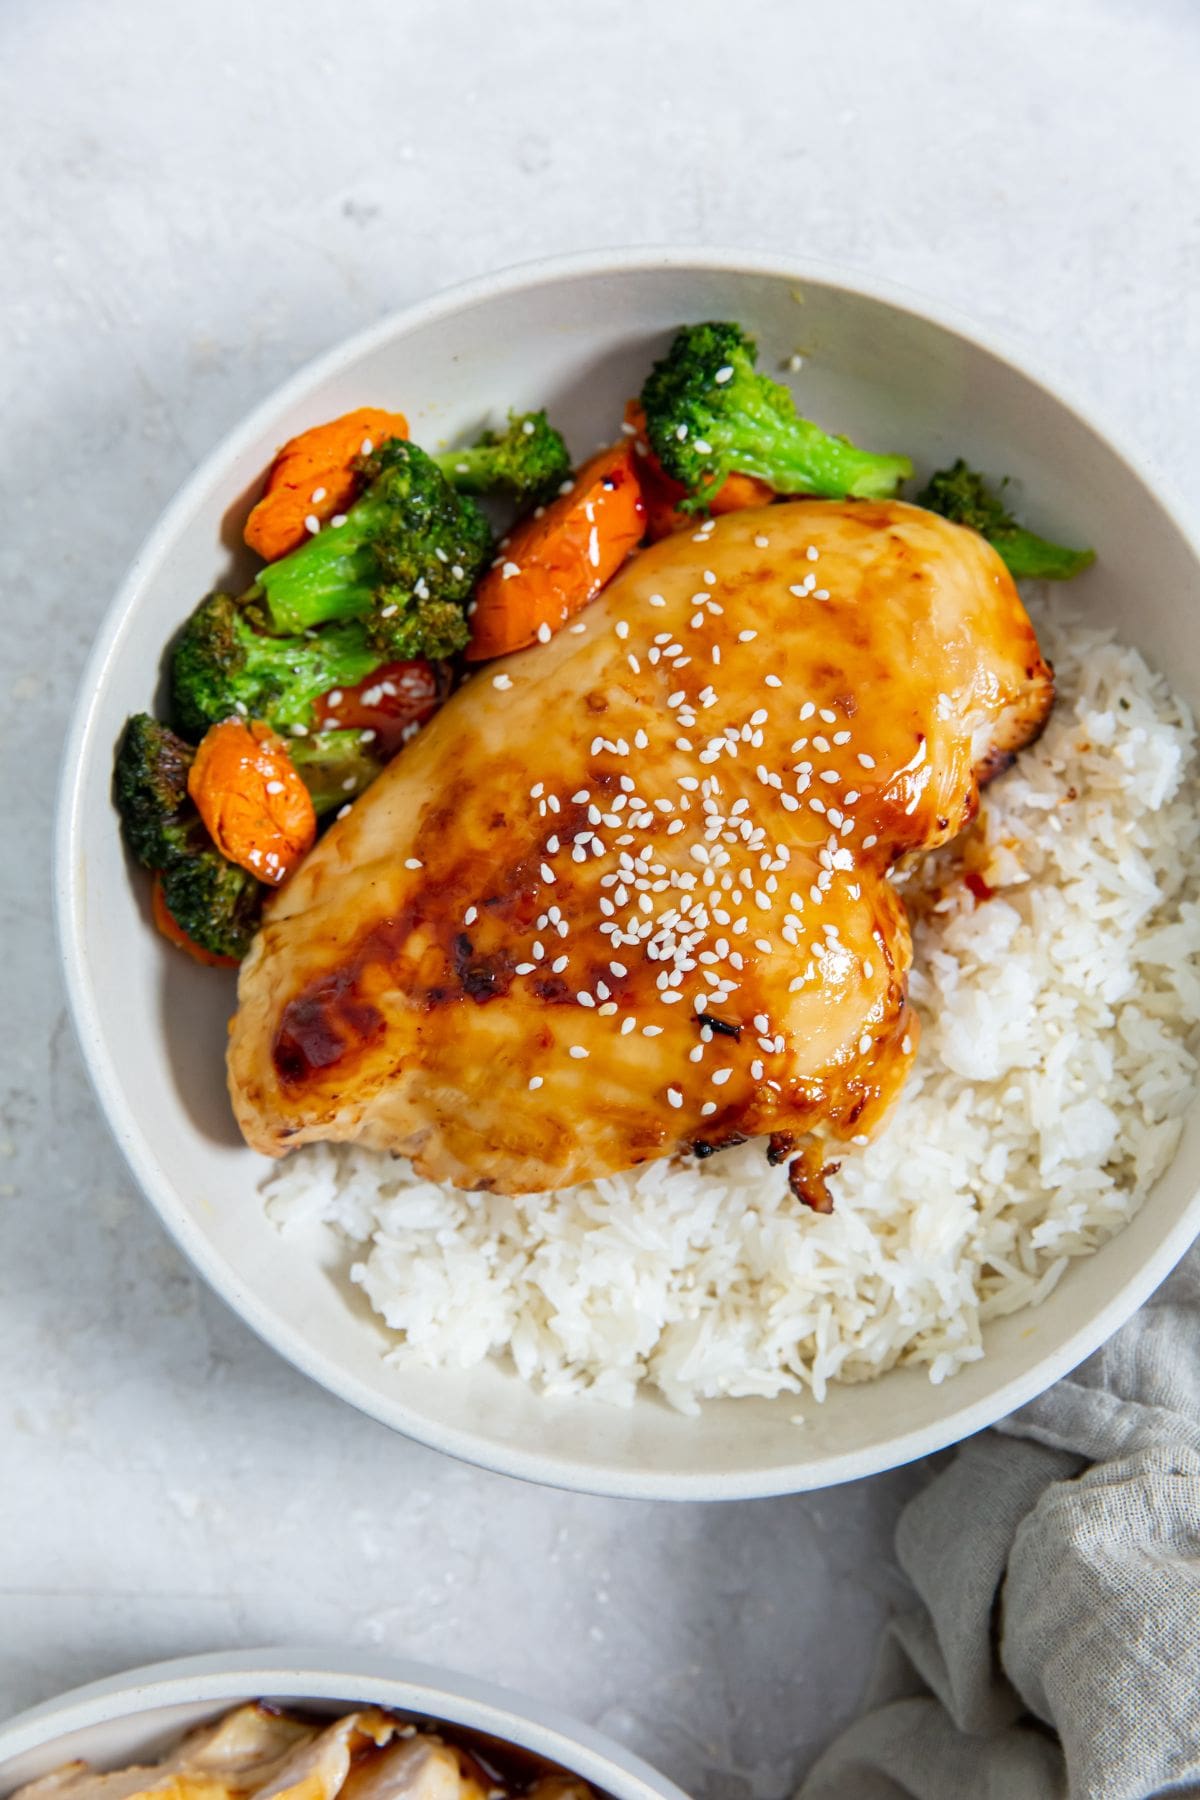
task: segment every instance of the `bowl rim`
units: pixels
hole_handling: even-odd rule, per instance
[[[373,1703],[489,1735],[544,1757],[620,1800],[688,1800],[682,1790],[637,1755],[598,1730],[551,1706],[493,1683],[405,1658],[327,1650],[304,1645],[205,1653],[145,1665],[89,1683],[37,1704],[0,1725],[0,1778],[5,1764],[78,1731],[175,1705],[245,1701],[260,1697]]]
[[[648,245],[537,258],[463,281],[390,313],[311,359],[264,398],[209,451],[176,492],[139,548],[103,618],[72,703],[57,796],[54,842],[54,908],[68,1007],[90,1081],[104,1118],[139,1188],[189,1262],[256,1335],[309,1378],[381,1423],[438,1451],[487,1470],[545,1485],[612,1498],[723,1501],[794,1494],[872,1475],[927,1456],[988,1427],[1045,1391],[1103,1344],[1158,1287],[1200,1231],[1200,1187],[1155,1248],[1103,1306],[1054,1350],[983,1397],[948,1410],[937,1423],[900,1431],[883,1445],[759,1468],[694,1474],[629,1471],[548,1449],[527,1450],[436,1420],[374,1390],[266,1307],[215,1250],[184,1208],[147,1148],[105,1039],[84,953],[81,900],[86,880],[77,855],[86,753],[107,675],[130,622],[144,571],[169,545],[214,474],[252,446],[277,416],[350,362],[393,339],[446,319],[466,307],[559,282],[670,271],[757,276],[841,291],[935,326],[991,357],[1040,390],[1106,446],[1135,482],[1150,490],[1200,568],[1200,534],[1170,482],[1142,450],[1133,448],[1024,352],[955,310],[908,287],[816,258],[759,253],[746,249]]]

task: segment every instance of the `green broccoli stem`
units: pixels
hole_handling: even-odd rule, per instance
[[[308,790],[318,817],[344,806],[372,783],[385,766],[382,760],[372,754],[362,731],[355,729],[333,729],[292,740],[288,747],[292,762]]]
[[[248,685],[257,685],[266,700],[256,705],[249,697],[246,703],[249,716],[263,719],[275,729],[289,730],[294,724],[312,725],[314,701],[330,690],[357,686],[379,666],[380,657],[357,622],[333,626],[312,637],[303,637],[286,643],[286,661],[281,668],[281,641],[269,636],[244,634],[241,641],[246,651],[245,678]],[[272,684],[277,685],[277,695],[271,696]]]
[[[917,504],[977,532],[995,548],[1014,578],[1068,580],[1090,567],[1095,559],[1092,549],[1079,550],[1055,543],[1023,528],[1008,510],[1002,497],[1005,481],[994,487],[960,456],[953,464],[934,472],[917,498]]]
[[[348,511],[342,524],[325,526],[294,552],[263,568],[243,599],[266,630],[282,634],[296,634],[328,623],[358,618],[371,611],[379,581],[371,541],[389,516],[386,502],[368,492]]]
[[[177,725],[185,735],[198,739],[211,725],[236,714],[263,720],[278,730],[288,731],[295,725],[312,726],[315,700],[332,689],[355,687],[383,661],[358,622],[334,624],[318,632],[281,637],[257,631],[244,608],[227,594],[211,594],[191,615],[170,657],[172,706]]]
[[[483,496],[495,492],[503,483],[497,472],[497,454],[494,445],[485,439],[476,445],[434,455],[432,459],[448,482],[459,492],[476,496]]]
[[[811,421],[796,415],[784,418],[769,399],[757,405],[759,393],[747,384],[746,391],[731,396],[730,411],[710,429],[718,471],[715,487],[733,470],[762,480],[782,494],[808,493],[831,498],[887,498],[894,494],[898,485],[912,474],[912,463],[906,456],[876,453],[861,449],[847,439],[827,433]],[[712,489],[685,502],[685,509],[705,505]]]
[[[991,530],[983,533],[999,554],[1015,579],[1069,580],[1093,565],[1096,554],[1090,549],[1078,550],[1052,542],[1018,526]]]

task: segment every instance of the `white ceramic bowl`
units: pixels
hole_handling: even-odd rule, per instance
[[[1161,1281],[1200,1227],[1200,1116],[1192,1112],[1177,1159],[1137,1218],[1100,1252],[1075,1264],[1043,1306],[989,1324],[984,1358],[938,1388],[916,1367],[834,1391],[801,1432],[789,1422],[796,1399],[719,1401],[684,1419],[649,1397],[627,1412],[585,1399],[546,1401],[496,1366],[461,1372],[399,1371],[382,1363],[383,1332],[334,1270],[338,1252],[325,1228],[283,1238],[268,1224],[254,1186],[264,1166],[238,1142],[224,1091],[223,1042],[233,983],[190,964],[158,939],[147,918],[148,884],[128,870],[109,796],[113,746],[126,715],[153,703],[162,650],[196,600],[226,571],[246,507],[277,444],[300,427],[366,402],[402,407],[418,440],[471,430],[493,408],[547,404],[579,453],[612,434],[622,398],[637,389],[649,360],[679,321],[732,316],[760,336],[767,368],[797,347],[805,352],[804,408],[866,443],[905,446],[924,470],[956,454],[1024,480],[1028,521],[1099,552],[1086,586],[1088,605],[1163,668],[1193,705],[1200,701],[1200,553],[1151,476],[1073,406],[975,332],[911,297],[813,266],[731,253],[641,250],[548,262],[472,283],[386,320],[301,372],[213,452],[172,504],[140,553],[102,628],[82,685],[67,752],[58,828],[57,891],[67,991],[99,1100],[137,1179],[188,1256],[253,1329],[315,1379],[390,1425],[439,1448],[498,1470],[554,1484],[626,1496],[721,1499],[793,1491],[859,1477],[922,1455],[981,1428],[1041,1391],[1099,1345]]]
[[[375,1704],[518,1748],[579,1775],[610,1800],[687,1800],[682,1791],[626,1750],[589,1727],[500,1688],[402,1660],[375,1656],[333,1661],[319,1651],[285,1649],[202,1655],[153,1665],[90,1684],[27,1711],[0,1728],[0,1800],[25,1783],[76,1757],[106,1769],[157,1756],[169,1749],[184,1731],[249,1700],[269,1699],[333,1716],[360,1704]]]

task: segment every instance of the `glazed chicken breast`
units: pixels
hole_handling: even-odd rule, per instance
[[[569,1185],[684,1150],[701,1154],[761,1134],[778,1158],[800,1145],[792,1182],[813,1205],[824,1205],[819,1163],[828,1142],[868,1136],[884,1118],[914,1057],[918,1026],[906,1002],[911,935],[890,871],[955,836],[977,811],[979,787],[1037,733],[1053,701],[1053,681],[1009,573],[982,537],[908,504],[803,500],[728,515],[640,552],[591,607],[555,638],[476,673],[315,849],[272,904],[242,970],[228,1056],[232,1102],[247,1142],[272,1157],[315,1139],[353,1140],[410,1156],[420,1173],[461,1187],[517,1194]]]

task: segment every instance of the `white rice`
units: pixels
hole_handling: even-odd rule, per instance
[[[975,845],[996,896],[977,903],[962,882],[954,848],[928,860],[906,889],[917,916],[912,994],[924,1025],[916,1070],[884,1133],[869,1147],[845,1151],[831,1217],[807,1211],[753,1143],[702,1162],[675,1160],[553,1194],[514,1199],[462,1194],[417,1178],[407,1163],[349,1147],[314,1146],[286,1161],[263,1185],[275,1222],[327,1220],[344,1238],[348,1272],[395,1335],[395,1362],[462,1367],[501,1357],[547,1393],[585,1390],[625,1405],[645,1382],[685,1412],[706,1396],[807,1392],[820,1401],[830,1381],[867,1380],[899,1362],[924,1364],[936,1383],[980,1355],[983,1321],[1042,1300],[1072,1257],[1090,1252],[1128,1221],[1175,1151],[1197,1066],[1188,1041],[1200,1014],[1200,874],[1192,724],[1186,709],[1134,651],[1039,608],[1039,634],[1058,675],[1059,700],[1045,734],[988,793]]]

